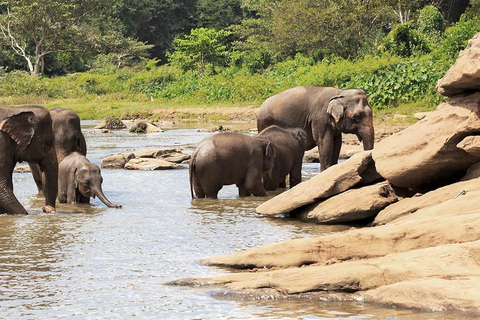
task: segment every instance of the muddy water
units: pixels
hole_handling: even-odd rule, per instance
[[[217,300],[209,296],[207,290],[166,286],[166,282],[181,278],[219,275],[227,271],[200,265],[198,259],[294,238],[321,234],[347,229],[341,226],[318,226],[287,219],[272,219],[256,215],[254,208],[266,199],[254,198],[238,199],[236,187],[227,187],[221,190],[219,200],[191,200],[187,169],[147,172],[119,170],[103,170],[105,192],[112,202],[122,204],[124,209],[109,209],[96,199],[89,205],[58,205],[58,213],[47,215],[40,212],[42,200],[36,196],[36,189],[30,174],[14,173],[15,192],[30,214],[24,217],[0,216],[0,319],[226,319],[381,319],[459,319],[462,315],[451,313],[420,313],[412,311],[382,308],[357,302],[239,301]],[[100,134],[87,122],[84,129],[87,137],[89,159],[98,166],[102,158],[111,153],[154,148],[182,147],[188,152],[209,133],[200,133],[195,129],[184,127],[146,136],[121,131],[110,134]],[[318,165],[304,165],[305,179],[316,173]]]

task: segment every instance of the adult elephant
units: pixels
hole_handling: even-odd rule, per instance
[[[91,197],[97,197],[107,206],[113,208],[121,208],[121,205],[116,205],[109,201],[103,192],[102,187],[103,178],[101,175],[100,168],[89,161],[86,156],[78,152],[74,152],[65,157],[59,165],[59,177],[58,188],[59,186],[58,198],[60,203],[68,203],[72,204],[79,203],[89,203]]]
[[[55,204],[58,188],[58,164],[54,144],[54,136],[52,128],[52,121],[49,112],[45,109],[41,107],[35,106],[16,108],[0,106],[0,213],[13,214],[28,214],[25,209],[14,195],[12,177],[14,168],[17,162],[27,161],[38,165],[41,171],[45,173],[46,182],[43,186],[43,192],[45,196],[45,205],[42,210],[45,212],[53,212],[55,209]]]
[[[356,134],[359,140],[363,142],[363,147],[366,151],[374,148],[374,131],[371,106],[369,106],[365,92],[360,89],[339,89],[331,87],[301,86],[285,90],[267,99],[260,107],[257,119],[257,126],[259,132],[271,125],[277,125],[283,127],[304,129],[307,135],[306,150],[310,149],[317,145],[319,150],[320,169],[324,170],[330,166],[337,163],[342,143],[342,132]]]
[[[81,129],[80,119],[77,113],[72,110],[57,107],[49,111],[52,121],[52,128],[55,138],[55,147],[58,163],[61,163],[64,158],[74,152],[78,152],[83,155],[86,155],[87,151],[86,141]],[[33,176],[39,192],[42,192],[43,187],[42,186],[42,174],[39,166],[33,163],[29,163],[31,170]]]
[[[194,199],[194,192],[198,198],[217,198],[219,190],[225,185],[235,184],[238,188],[240,197],[247,196],[252,194],[256,196],[265,196],[264,181],[270,179],[275,157],[274,149],[272,144],[269,140],[236,133],[226,132],[213,135],[203,140],[197,147],[191,157],[189,170],[191,194]]]
[[[265,187],[266,191],[270,191],[286,187],[286,176],[289,175],[289,184],[291,188],[300,183],[302,179],[301,172],[306,140],[306,134],[303,129],[295,128],[284,128],[274,125],[268,127],[260,132],[257,136],[266,139],[272,142],[275,152],[275,158],[273,167],[271,177],[268,183]]]

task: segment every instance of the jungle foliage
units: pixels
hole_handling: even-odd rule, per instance
[[[0,0],[0,25],[3,35],[0,42],[0,96],[39,99],[90,99],[142,101],[162,101],[171,104],[259,103],[272,94],[296,85],[311,85],[364,88],[372,105],[378,109],[393,108],[403,103],[422,101],[427,105],[435,105],[442,99],[435,91],[436,82],[452,64],[469,39],[480,30],[480,0],[321,0],[186,0],[182,1],[130,0],[40,0]],[[28,61],[12,49],[12,36],[37,68],[35,73],[28,66]],[[47,43],[36,44],[32,31],[56,34]],[[47,10],[63,10],[56,19],[40,25],[34,23],[56,15],[40,15]],[[19,24],[38,28],[31,31],[19,29]],[[44,8],[31,15],[22,14],[34,8]],[[65,21],[77,21],[74,28]],[[36,56],[39,47],[45,54]],[[55,33],[58,28],[65,31]]]

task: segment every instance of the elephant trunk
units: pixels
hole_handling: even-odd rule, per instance
[[[44,178],[45,180],[42,186],[45,197],[45,207],[42,209],[47,213],[55,211],[55,204],[58,192],[58,165],[56,153],[53,147],[50,153],[49,151],[41,163],[41,168],[44,173]]]
[[[122,206],[120,205],[116,205],[110,202],[104,194],[102,189],[100,185],[98,188],[92,189],[92,195],[98,197],[100,201],[102,201],[107,207],[112,208],[122,208]]]
[[[375,137],[374,132],[373,121],[374,120],[370,119],[367,122],[366,120],[364,124],[358,132],[357,136],[358,136],[359,140],[363,142],[363,146],[364,150],[372,150],[374,147],[374,141]]]

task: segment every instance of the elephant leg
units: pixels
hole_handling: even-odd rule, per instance
[[[241,183],[243,184],[236,184],[237,187],[239,191],[239,196],[242,197],[247,197],[251,195],[251,194],[247,189],[245,185],[245,184]]]
[[[294,163],[289,174],[289,180],[290,188],[291,188],[302,182],[302,176],[301,172],[302,166],[302,162],[301,160]]]
[[[272,170],[272,172],[270,178],[268,182],[265,186],[265,190],[268,191],[273,191],[278,189],[281,183],[281,181],[279,178],[279,164],[275,164]]]
[[[194,192],[197,198],[205,198],[206,196],[206,195],[203,189],[199,183],[194,178],[193,185]]]
[[[261,175],[261,169],[253,167],[252,167],[247,170],[247,172],[245,180],[245,186],[248,191],[255,196],[266,196],[266,192],[264,187],[263,187]]]
[[[342,135],[340,134],[334,136],[333,142],[332,161],[332,165],[338,163],[339,155],[341,150],[342,144]]]
[[[39,195],[40,194],[43,194],[43,181],[44,177],[42,173],[38,164],[34,163],[28,163],[33,177],[38,190]]]
[[[329,167],[334,164],[333,162],[334,140],[334,133],[329,130],[322,135],[317,141],[319,156],[320,167],[321,171],[325,170]]]
[[[13,184],[12,180],[13,176],[12,175],[14,166],[10,166],[12,171],[0,180],[0,213],[13,214],[21,214],[25,215],[28,214],[25,209],[15,196],[13,192]]]

